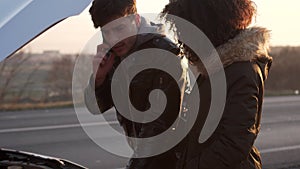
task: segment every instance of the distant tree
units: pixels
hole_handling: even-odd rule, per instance
[[[273,62],[270,73],[269,77],[266,83],[266,89],[270,91],[274,91],[291,90],[291,91],[300,89],[300,78],[299,74],[300,68],[300,47],[273,47],[271,51],[271,55],[273,58]]]
[[[26,77],[26,80],[25,80],[23,85],[19,90],[16,95],[14,102],[15,103],[16,103],[20,102],[23,97],[27,91],[30,86],[31,85],[35,83],[35,82],[33,78],[37,71],[40,69],[41,65],[42,64],[38,64],[36,65],[32,67],[31,66],[31,70]],[[30,96],[27,97],[30,98]]]
[[[72,96],[72,78],[74,66],[75,57],[72,55],[64,55],[59,59],[57,59],[52,62],[52,65],[49,71],[46,83],[47,83],[48,97],[55,97],[60,99],[58,100],[71,100]]]
[[[0,93],[0,103],[6,102],[5,101],[5,97],[7,97],[11,92],[10,88],[13,87],[12,84],[12,82],[17,80],[19,74],[23,72],[25,70],[24,69],[23,65],[30,59],[31,55],[24,52],[24,50],[21,50],[12,56],[6,59],[0,63],[0,73],[1,78]],[[25,79],[24,84],[28,83],[28,80],[30,79]],[[15,98],[11,100],[19,100],[19,98]]]

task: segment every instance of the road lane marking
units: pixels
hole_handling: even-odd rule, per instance
[[[6,129],[2,129],[0,130],[0,134],[10,133],[19,132],[24,132],[37,131],[46,130],[61,129],[72,128],[81,127],[98,126],[110,124],[111,125],[115,124],[119,124],[119,122],[117,121],[111,121],[109,122],[98,122],[81,124],[77,124],[59,125],[52,126],[34,127],[18,128]],[[260,152],[261,154],[278,152],[283,151],[287,151],[291,150],[300,149],[300,145],[295,145],[293,146],[279,147],[275,148],[265,149],[261,149]]]
[[[52,126],[32,127],[19,128],[7,129],[2,129],[0,130],[0,134],[6,133],[19,132],[39,131],[44,130],[62,129],[70,128],[74,128],[83,126],[84,127],[104,125],[111,124],[119,124],[119,122],[117,121],[112,121],[108,122],[96,122],[92,123],[78,124],[58,125]]]
[[[265,149],[260,150],[260,153],[272,153],[276,152],[285,151],[291,150],[300,149],[300,145],[297,145],[293,146],[279,147],[275,148]]]

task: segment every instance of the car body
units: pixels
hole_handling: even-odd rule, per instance
[[[1,61],[9,57],[25,45],[61,21],[71,16],[80,14],[91,2],[91,0],[42,0],[20,0],[16,1],[4,0],[0,2],[0,61]],[[84,167],[66,160],[30,153],[21,151],[11,150],[0,148],[0,168],[13,168],[17,169],[22,168],[40,169],[44,168],[67,169],[84,169]]]

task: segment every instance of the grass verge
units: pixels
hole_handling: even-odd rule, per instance
[[[73,106],[73,102],[71,101],[62,101],[64,102],[59,102],[41,103],[23,103],[17,104],[19,103],[8,104],[10,103],[4,104],[0,104],[0,111],[11,111],[24,110],[41,109],[59,108],[66,107],[71,107]]]

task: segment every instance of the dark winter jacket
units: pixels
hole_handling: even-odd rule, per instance
[[[258,151],[254,146],[254,142],[259,132],[261,118],[264,89],[264,82],[267,78],[270,67],[273,59],[268,55],[268,49],[269,31],[263,28],[254,27],[244,30],[237,36],[216,49],[221,59],[224,69],[226,80],[227,92],[223,114],[217,128],[209,139],[203,143],[198,143],[199,136],[204,124],[210,108],[211,94],[211,85],[208,76],[203,75],[198,78],[196,83],[199,88],[200,98],[200,109],[197,120],[189,134],[182,142],[181,162],[178,168],[191,169],[261,169],[262,167],[260,155]],[[220,76],[220,69],[215,68],[214,72],[211,76]],[[202,66],[198,66],[197,70],[205,72]]]
[[[178,65],[170,65],[168,59],[159,61],[160,66],[164,67],[169,66],[174,66],[181,74],[178,79],[174,79],[166,72],[156,69],[147,69],[137,74],[130,83],[129,92],[129,100],[123,100],[122,102],[129,104],[131,103],[136,109],[142,112],[148,110],[151,106],[149,100],[149,95],[152,90],[156,89],[160,89],[166,94],[167,105],[162,115],[157,119],[151,122],[145,123],[139,123],[133,122],[122,116],[117,109],[117,117],[127,136],[141,138],[151,137],[161,133],[168,129],[175,120],[178,114],[181,110],[183,95],[185,89],[187,72],[186,62],[183,58],[179,56],[180,52],[179,48],[167,38],[162,33],[161,27],[148,23],[142,18],[142,25],[139,32],[149,32],[153,31],[153,33],[141,34],[137,36],[137,41],[134,48],[131,50],[129,54],[134,53],[143,49],[149,49],[153,48],[160,49],[174,53],[173,57],[177,57]],[[110,71],[102,85],[94,90],[94,81],[91,77],[90,83],[85,92],[85,101],[90,112],[97,114],[100,108],[101,112],[103,112],[115,106],[112,98],[111,87],[112,79],[115,71],[122,61],[117,57],[111,73]],[[175,153],[171,150],[163,154],[153,157],[136,159],[132,158],[127,167],[129,169],[150,169],[154,168],[156,169],[175,168],[176,163],[173,163],[176,159]],[[129,70],[130,70],[149,63],[139,62],[133,59],[130,63]],[[139,148],[151,149],[151,145],[136,145],[135,143],[129,142],[130,146],[134,149]],[[92,101],[90,95],[96,94],[97,101]],[[126,73],[124,75],[125,79],[116,79],[122,82],[126,81]],[[124,95],[127,93],[123,93],[120,89],[120,95]],[[129,108],[126,113],[130,113]],[[125,86],[120,86],[121,88]]]

